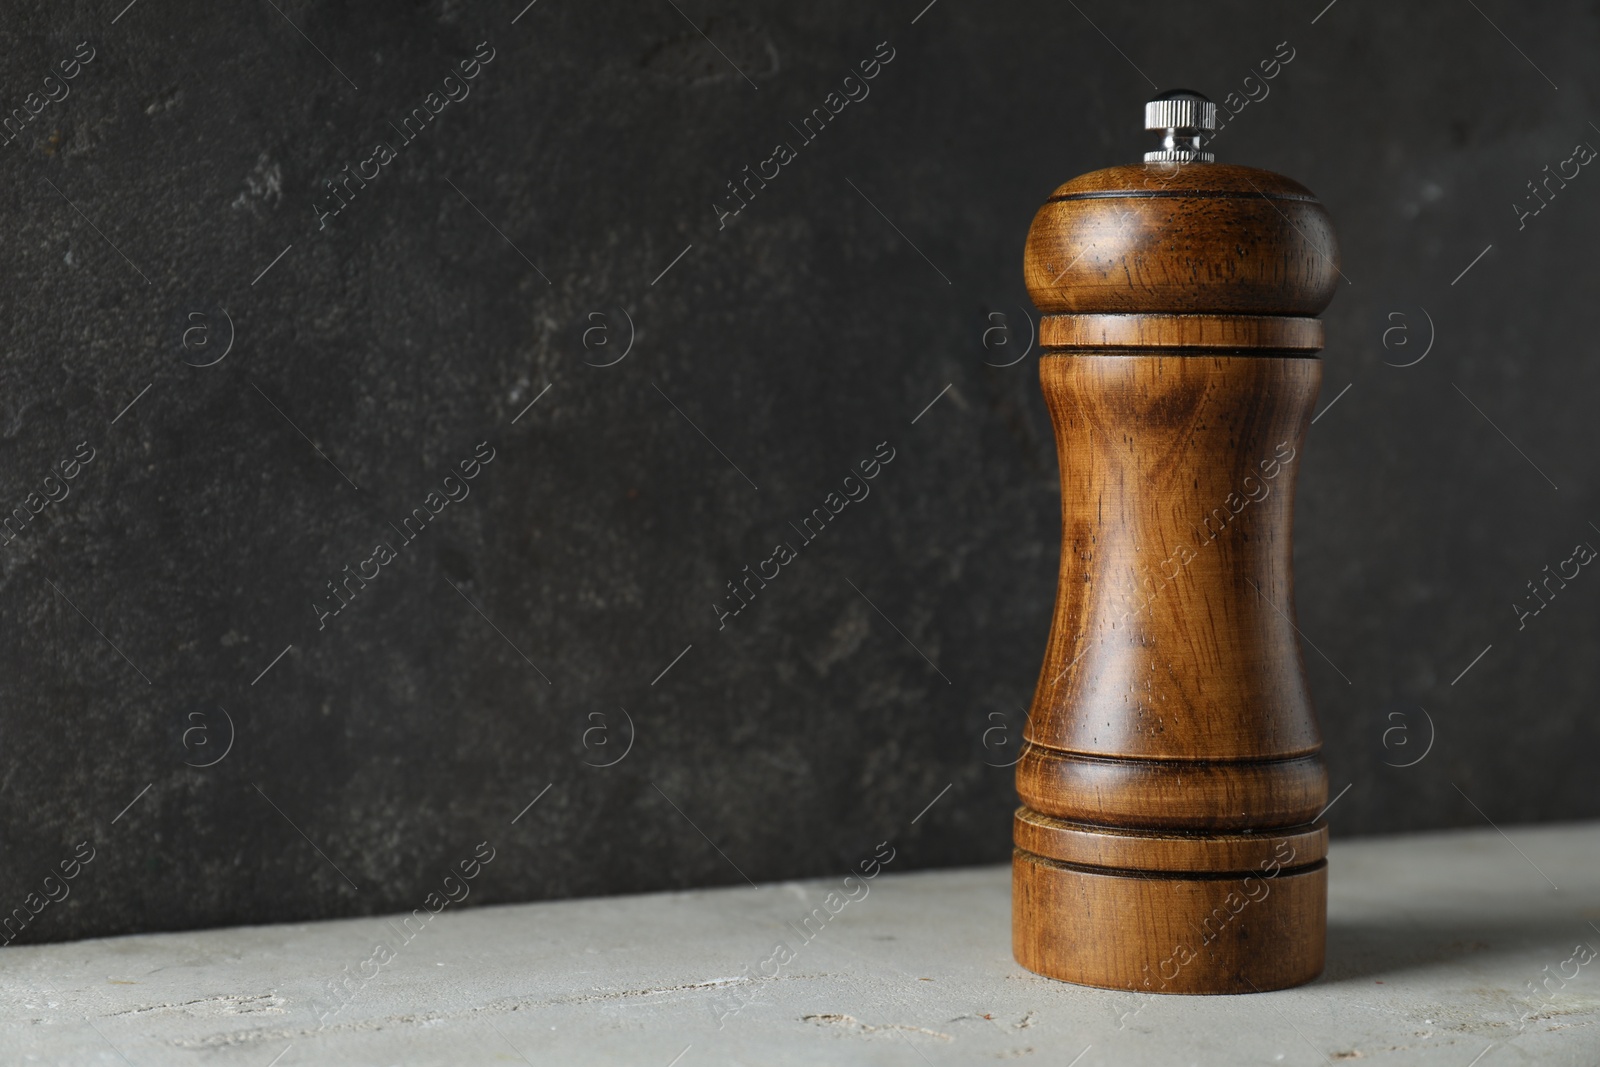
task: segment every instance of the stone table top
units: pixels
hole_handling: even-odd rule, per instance
[[[1181,997],[1109,992],[1057,983],[1025,972],[1010,958],[1009,867],[878,875],[847,889],[837,880],[443,911],[405,926],[400,917],[210,930],[8,948],[0,956],[0,1047],[4,1063],[298,1065],[521,1063],[698,1067],[703,1064],[971,1064],[1009,1060],[1078,1067],[1108,1064],[1315,1064],[1351,1061],[1456,1067],[1600,1063],[1600,931],[1600,822],[1336,841],[1330,857],[1328,966],[1322,978],[1302,988],[1251,996]]]

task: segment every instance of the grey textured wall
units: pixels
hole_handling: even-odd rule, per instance
[[[1138,105],[1158,86],[1255,96],[1217,138],[1219,157],[1282,171],[1315,189],[1341,226],[1346,284],[1329,312],[1324,405],[1303,457],[1297,525],[1298,613],[1332,773],[1336,835],[1594,816],[1599,578],[1583,567],[1536,616],[1527,585],[1600,538],[1595,492],[1594,242],[1600,181],[1573,147],[1600,144],[1591,80],[1600,19],[1592,5],[1260,5],[971,4],[534,3],[191,3],[98,1],[8,6],[0,86],[15,135],[3,148],[4,262],[0,483],[8,507],[40,510],[0,545],[0,910],[39,905],[20,940],[412,909],[445,890],[482,903],[827,874],[893,840],[897,869],[1001,861],[1009,854],[1010,761],[1047,632],[1058,555],[1056,462],[1022,315],[1021,244],[1033,212],[1058,182],[1142,152]],[[812,544],[791,527],[876,453],[893,457]],[[727,585],[785,541],[797,552],[753,602],[718,625]],[[875,56],[875,76],[813,142],[790,127]],[[725,186],[783,143],[794,155],[737,215]],[[444,880],[483,841],[494,858],[468,886]],[[1570,176],[1538,212],[1527,185],[1547,166]],[[347,566],[370,577],[347,604],[328,592]],[[370,177],[336,200],[324,184],[347,166]],[[407,141],[400,120],[432,102],[439,111]],[[419,506],[429,521],[409,540],[397,528]]]

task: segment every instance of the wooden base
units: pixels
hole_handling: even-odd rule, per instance
[[[1257,992],[1303,984],[1319,976],[1324,966],[1326,903],[1326,824],[1255,834],[1200,835],[1164,832],[1146,834],[1068,823],[1022,808],[1017,812],[1013,878],[1013,951],[1019,964],[1039,974],[1083,985],[1151,993],[1226,994]],[[1089,865],[1028,851],[1023,843],[1076,859],[1107,858],[1119,866]],[[1157,869],[1173,862],[1184,862],[1188,870]]]

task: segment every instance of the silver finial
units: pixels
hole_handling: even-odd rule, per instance
[[[1145,129],[1163,133],[1161,149],[1145,152],[1144,162],[1214,162],[1213,154],[1202,149],[1202,135],[1216,129],[1216,105],[1202,94],[1186,90],[1174,90],[1153,98],[1144,105]]]

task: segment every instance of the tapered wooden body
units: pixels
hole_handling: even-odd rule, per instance
[[[1269,172],[1216,164],[1149,164],[1097,172],[1061,187],[1035,220],[1025,260],[1030,292],[1042,311],[1040,373],[1062,469],[1062,549],[1054,618],[1016,772],[1022,805],[1014,821],[1014,952],[1021,964],[1040,973],[1089,985],[1172,993],[1248,992],[1308,982],[1323,967],[1327,777],[1295,627],[1291,541],[1294,490],[1320,381],[1321,312],[1334,292],[1337,252],[1325,211],[1304,188]]]

